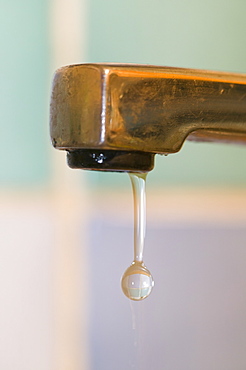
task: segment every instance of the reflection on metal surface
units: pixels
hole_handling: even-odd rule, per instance
[[[51,105],[51,137],[54,146],[59,149],[66,149],[69,153],[69,162],[71,167],[115,171],[150,171],[153,167],[153,158],[156,153],[165,154],[174,153],[180,150],[185,139],[208,141],[246,142],[246,76],[238,74],[233,74],[175,68],[131,65],[107,65],[86,64],[64,67],[58,70],[54,78]],[[90,158],[101,158],[101,161],[95,161],[95,168]],[[88,159],[88,149],[90,154]]]

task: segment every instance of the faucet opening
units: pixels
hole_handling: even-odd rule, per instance
[[[89,149],[78,149],[76,150],[68,151],[67,156],[67,160],[69,167],[76,169],[81,169],[103,171],[126,172],[148,172],[152,170],[154,166],[154,153],[136,152],[121,151],[111,150]]]

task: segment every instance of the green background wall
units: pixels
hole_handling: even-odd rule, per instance
[[[40,185],[48,181],[49,173],[48,107],[50,82],[50,60],[48,16],[48,1],[30,0],[15,1],[11,0],[1,0],[0,23],[0,50],[1,55],[0,62],[0,146],[0,185],[6,187],[12,187]]]
[[[245,16],[246,12],[246,2],[242,0],[220,0],[201,2],[193,0],[185,1],[144,0],[126,1],[113,0],[88,0],[87,33],[87,62],[119,62],[164,65],[229,71],[246,73],[246,48],[245,44],[246,28]],[[4,187],[34,186],[48,183],[50,178],[50,156],[51,150],[48,131],[48,120],[49,98],[52,73],[51,68],[51,56],[49,27],[50,5],[49,1],[27,0],[1,0],[0,25],[0,44],[1,48],[0,71],[0,135],[1,139],[0,152],[0,184]],[[155,185],[208,185],[215,186],[246,185],[246,148],[242,147],[223,145],[186,143],[180,153],[157,159],[156,168],[149,177],[149,183]],[[90,182],[107,186],[113,182],[113,186],[129,183],[126,176],[103,174],[87,174]]]

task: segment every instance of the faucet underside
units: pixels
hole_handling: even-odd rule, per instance
[[[146,172],[151,170],[154,165],[154,155],[174,153],[180,150],[186,138],[190,140],[236,142],[246,143],[246,75],[233,74],[175,68],[131,65],[115,65],[84,64],[64,67],[57,71],[54,78],[51,102],[50,130],[53,146],[59,149],[67,150],[69,167],[97,170],[112,171]]]

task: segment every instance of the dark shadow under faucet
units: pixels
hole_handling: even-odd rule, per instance
[[[64,67],[57,71],[54,78],[51,102],[50,132],[54,147],[68,151],[68,163],[70,167],[93,170],[114,171],[147,172],[154,168],[154,154],[165,154],[174,153],[180,150],[186,138],[190,140],[236,142],[246,143],[246,75],[234,74],[175,68],[133,65],[119,65],[83,64]]]

